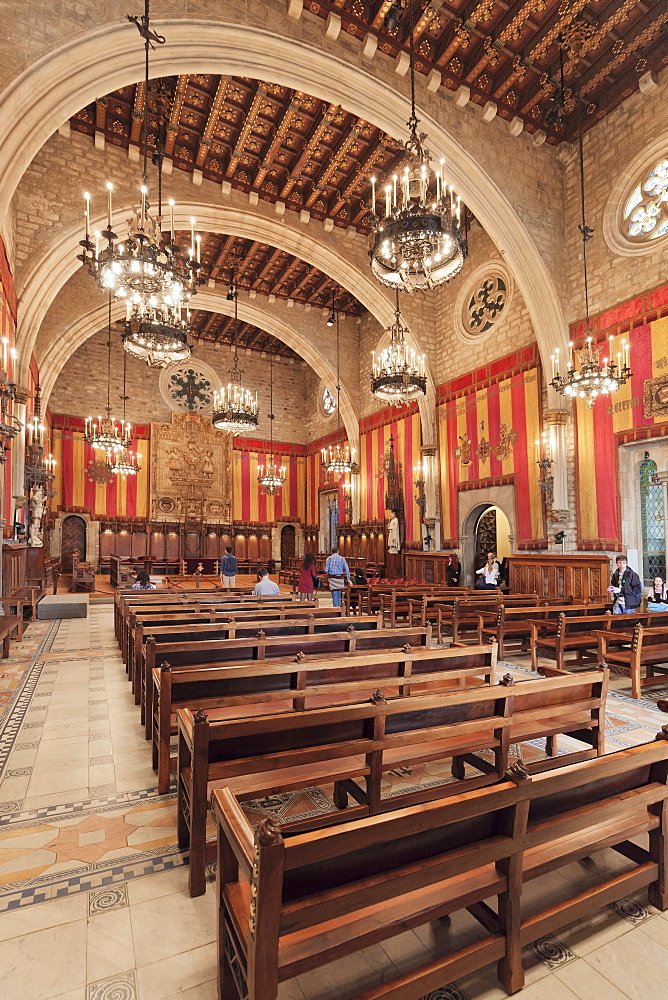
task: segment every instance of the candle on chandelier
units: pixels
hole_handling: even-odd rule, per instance
[[[196,257],[198,265],[201,261],[201,235],[198,234],[196,237],[196,248],[197,252]]]
[[[195,250],[195,234],[194,230],[195,222],[195,218],[192,216],[190,220],[191,224],[191,241],[190,256],[192,260]]]
[[[623,339],[622,344],[624,359],[624,365],[626,369],[630,369],[630,347],[629,343]]]
[[[108,228],[111,232],[112,224],[112,198],[113,184],[108,181],[106,186],[108,190]]]
[[[171,242],[174,243],[175,242],[174,221],[174,200],[170,198],[169,202],[170,210],[170,232]]]
[[[560,371],[560,349],[556,347],[555,352],[555,357],[556,377],[559,377]]]
[[[85,205],[85,239],[87,243],[89,235],[90,219],[90,193],[86,192],[84,193]]]
[[[7,352],[8,338],[4,337],[2,338],[3,350],[3,371],[7,372]]]
[[[397,202],[397,178],[398,180],[396,173],[393,176],[393,206],[396,210]]]
[[[386,217],[390,217],[391,203],[391,187],[389,184],[385,186],[385,207]]]
[[[540,444],[539,440],[535,440],[535,459],[537,464],[540,464]]]
[[[375,214],[376,210],[376,195],[375,188],[376,180],[375,176],[371,176],[371,186],[372,208],[372,213]]]
[[[574,344],[571,340],[568,345],[569,349],[572,353],[570,372],[575,370],[575,353]]]

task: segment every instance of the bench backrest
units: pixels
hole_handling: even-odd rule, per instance
[[[300,618],[265,619],[262,615],[232,622],[229,618],[222,616],[220,621],[213,623],[201,620],[177,624],[155,622],[141,627],[144,641],[150,636],[157,643],[175,642],[181,638],[191,641],[196,641],[208,639],[254,638],[261,632],[268,636],[317,634],[343,631],[350,627],[358,631],[381,628],[382,624],[379,616],[320,617],[316,618],[304,613]]]
[[[280,636],[262,638],[212,639],[189,642],[184,641],[161,644],[158,649],[161,660],[167,660],[172,667],[177,666],[204,665],[208,663],[224,663],[229,661],[256,660],[268,658],[340,653],[355,650],[395,649],[408,645],[430,648],[431,644],[431,626],[398,630],[388,629],[378,629],[358,632],[352,624],[346,630],[318,635]],[[149,667],[155,664],[156,644],[149,642],[148,638],[143,647],[143,655]]]
[[[335,656],[303,662],[295,659],[231,663],[221,666],[174,668],[166,666],[153,671],[154,682],[162,688],[168,682],[172,706],[185,705],[205,699],[219,707],[263,701],[290,701],[302,711],[314,700],[328,699],[327,704],[366,699],[379,687],[387,698],[455,687],[466,678],[494,682],[496,666],[496,643],[488,645],[446,649],[425,649],[413,648],[388,652],[370,652]]]

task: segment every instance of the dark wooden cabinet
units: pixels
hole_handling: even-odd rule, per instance
[[[413,552],[407,551],[405,555],[405,577],[410,580],[414,580],[419,583],[432,584],[447,584],[446,572],[449,561],[449,553],[443,552]]]
[[[4,544],[2,548],[2,596],[7,596],[17,589],[26,586],[27,545],[23,544]]]
[[[516,553],[509,557],[509,581],[511,593],[532,593],[536,592],[539,596],[565,598],[571,595],[577,599],[586,599],[605,594],[610,582],[611,566],[607,556],[595,554],[589,555],[570,553],[564,555],[543,553],[529,554]]]

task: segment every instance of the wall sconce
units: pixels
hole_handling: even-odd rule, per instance
[[[536,462],[539,468],[539,482],[548,521],[555,523],[565,519],[568,515],[568,511],[554,510],[554,478],[550,470],[554,462],[550,455],[550,445],[548,433],[544,431],[540,441],[535,441]]]
[[[423,524],[427,501],[425,488],[426,486],[426,464],[418,462],[414,468],[414,485],[418,491],[418,495],[414,498],[417,505],[420,510],[420,520]]]

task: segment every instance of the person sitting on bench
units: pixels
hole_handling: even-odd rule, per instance
[[[487,552],[487,563],[477,570],[476,574],[479,578],[476,582],[476,588],[481,589],[496,589],[499,584],[499,579],[501,575],[501,567],[493,551]]]
[[[280,594],[280,589],[278,585],[269,579],[267,567],[264,567],[259,570],[260,575],[260,579],[254,588],[253,593],[254,596],[270,596]]]
[[[150,581],[149,573],[144,569],[138,571],[135,583],[133,584],[131,589],[136,590],[152,590],[156,589],[156,585]]]
[[[668,587],[660,576],[655,576],[653,583],[647,596],[647,611],[666,611],[668,606]]]

